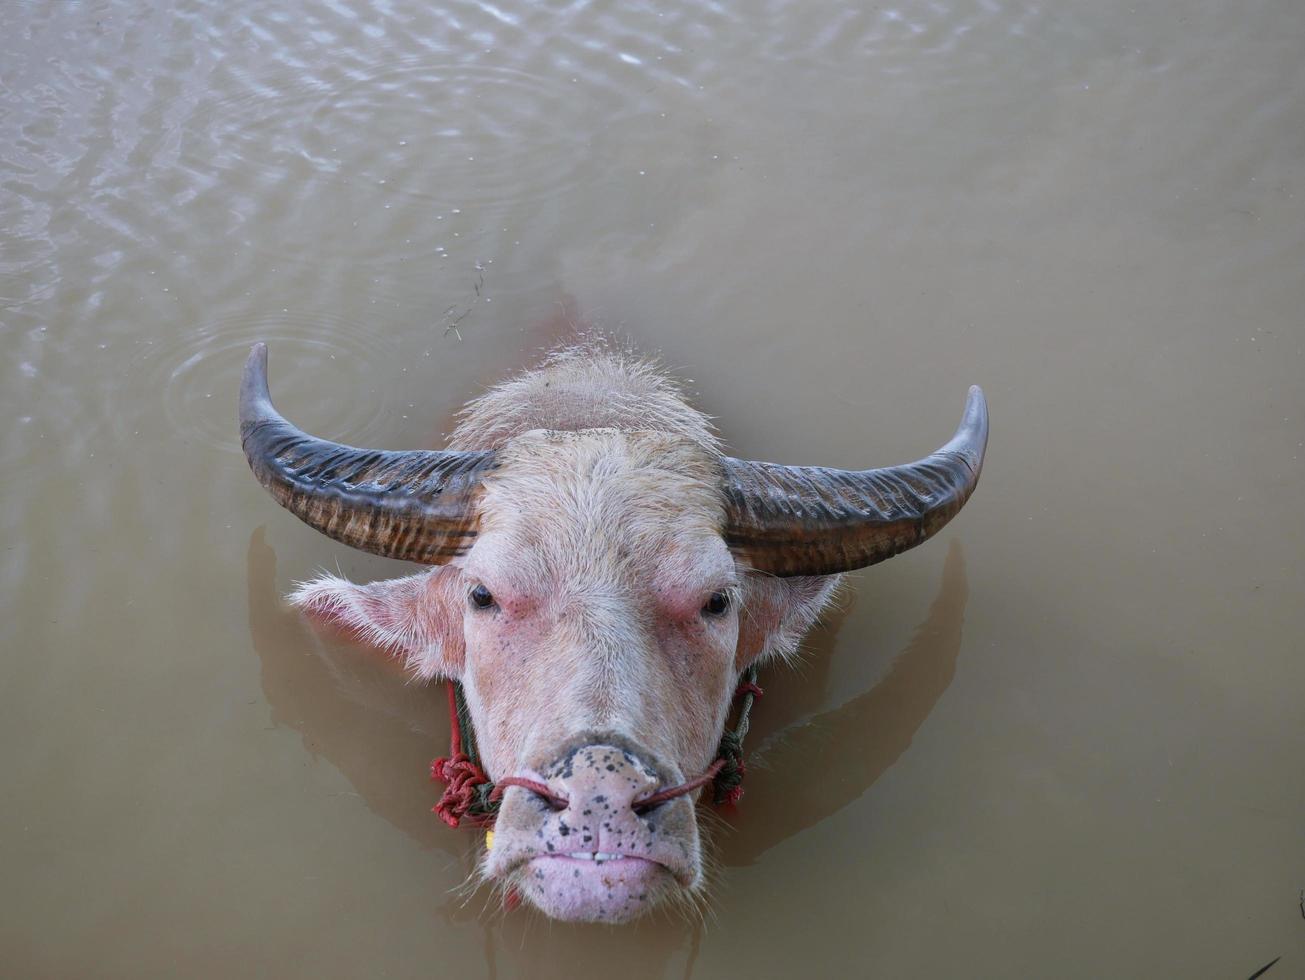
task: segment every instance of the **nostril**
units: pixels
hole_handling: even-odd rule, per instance
[[[496,802],[501,799],[506,789],[512,786],[518,786],[531,792],[543,799],[555,811],[565,810],[569,804],[568,799],[552,791],[545,783],[523,777],[509,776],[499,780],[490,796],[490,802]]]
[[[674,786],[660,790],[646,797],[633,801],[631,806],[635,813],[642,815],[671,800],[691,793],[714,780],[724,764],[724,759],[717,759],[708,769],[695,778]]]
[[[631,808],[636,815],[644,816],[658,809],[670,800],[658,794],[654,795],[644,799],[634,801],[631,805]]]

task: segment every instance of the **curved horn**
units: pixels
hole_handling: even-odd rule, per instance
[[[481,476],[495,466],[493,452],[412,451],[400,452],[364,450],[318,439],[299,430],[278,413],[271,401],[267,380],[267,346],[258,342],[252,348],[244,370],[240,395],[241,442],[252,471],[280,504],[312,527],[345,544],[383,556],[430,564],[442,564],[467,551],[477,535],[475,503]]]
[[[957,514],[978,483],[987,442],[989,418],[983,393],[976,385],[970,389],[963,418],[953,439],[933,454],[914,463],[878,469],[848,471],[724,458],[725,540],[733,552],[757,570],[783,576],[836,574],[880,562],[927,540]]]

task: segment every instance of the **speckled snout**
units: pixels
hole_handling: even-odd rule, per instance
[[[631,920],[678,890],[698,888],[701,877],[700,841],[691,799],[683,796],[644,810],[637,802],[657,791],[666,781],[656,768],[644,762],[629,749],[606,743],[589,744],[570,749],[537,773],[553,792],[568,801],[564,809],[557,809],[527,789],[513,786],[505,795],[486,869],[490,877],[510,881],[524,898],[552,917],[569,920],[619,922]]]

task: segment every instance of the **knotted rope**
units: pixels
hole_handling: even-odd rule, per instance
[[[765,692],[756,684],[757,669],[754,664],[745,671],[744,679],[736,690],[736,697],[741,701],[735,727],[724,731],[718,751],[718,759],[723,763],[714,780],[714,803],[719,804],[737,805],[743,794],[742,782],[746,772],[743,750],[743,740],[749,730],[751,710],[756,701]]]
[[[445,783],[445,790],[433,810],[450,827],[457,828],[464,820],[476,826],[492,827],[506,789],[514,785],[529,789],[558,809],[564,809],[568,802],[542,783],[522,777],[508,776],[494,783],[481,766],[465,696],[461,684],[451,679],[447,684],[451,732],[449,756],[437,758],[431,765],[431,778]],[[715,761],[699,776],[636,801],[633,805],[637,812],[645,812],[666,801],[692,792],[713,782],[713,801],[718,804],[737,804],[743,793],[741,784],[746,772],[742,744],[748,730],[751,708],[764,691],[756,684],[757,670],[755,665],[747,668],[735,694],[740,703],[735,725],[723,732]]]
[[[449,756],[435,759],[431,765],[431,778],[446,783],[445,791],[432,810],[450,827],[457,828],[464,819],[478,826],[491,826],[498,807],[490,798],[494,789],[493,783],[480,765],[468,712],[460,683],[450,680],[447,685],[451,732]],[[464,729],[466,734],[464,751]]]

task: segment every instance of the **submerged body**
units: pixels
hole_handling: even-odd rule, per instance
[[[688,405],[673,382],[641,360],[592,344],[555,353],[537,368],[492,390],[466,407],[446,453],[374,454],[313,440],[284,423],[266,398],[263,351],[255,348],[242,397],[243,440],[255,473],[287,507],[334,538],[381,553],[431,562],[435,569],[362,586],[329,575],[301,586],[293,601],[403,658],[417,677],[461,681],[487,774],[541,784],[547,795],[516,784],[506,789],[482,872],[555,918],[624,922],[669,897],[692,897],[704,886],[701,841],[691,795],[641,807],[640,801],[698,774],[711,763],[740,673],[757,660],[789,654],[826,604],[843,570],[882,559],[923,540],[958,510],[977,480],[987,430],[981,395],[972,392],[966,437],[916,465],[856,474],[746,462],[724,456],[705,416]]]

